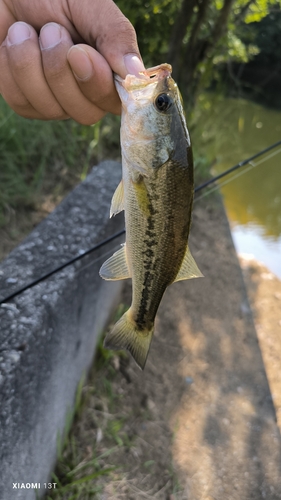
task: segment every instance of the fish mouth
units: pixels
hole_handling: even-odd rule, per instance
[[[141,74],[142,74],[150,79],[150,81],[156,78],[158,81],[169,76],[171,76],[172,71],[172,67],[171,65],[167,63],[163,63],[163,64],[147,69],[140,73]]]
[[[147,69],[139,73],[139,76],[128,74],[124,80],[118,75],[114,74],[114,79],[117,86],[122,86],[126,91],[131,92],[129,91],[139,90],[143,89],[149,85],[155,86],[157,84],[162,80],[171,77],[172,69],[171,65],[164,62],[163,64]]]

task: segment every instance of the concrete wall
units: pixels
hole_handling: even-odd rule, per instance
[[[108,320],[109,313],[118,301],[122,282],[106,283],[99,276],[98,272],[102,262],[123,242],[120,238],[58,273],[0,307],[0,500],[21,499],[27,500],[36,498],[35,490],[15,487],[15,483],[41,483],[40,494],[44,493],[44,485],[55,462],[58,435],[62,434],[67,414],[73,403],[78,382],[91,365],[98,336]],[[107,161],[94,168],[86,180],[73,191],[50,216],[45,219],[0,265],[0,300],[27,283],[49,271],[104,239],[124,226],[123,217],[119,216],[109,221],[109,208],[112,195],[121,177],[121,167],[117,162]]]

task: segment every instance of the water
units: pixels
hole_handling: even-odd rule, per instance
[[[281,146],[254,161],[254,167],[245,167],[221,181],[222,186],[221,190],[232,229],[233,239],[238,252],[251,254],[258,260],[262,262],[281,279]],[[252,102],[239,99],[217,97],[209,94],[203,94],[200,98],[195,118],[198,124],[193,135],[193,141],[195,148],[195,156],[207,155],[209,162],[215,162],[213,173],[221,172],[242,160],[256,153],[281,139],[281,112],[265,108]]]

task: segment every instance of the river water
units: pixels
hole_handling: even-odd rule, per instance
[[[244,167],[230,176],[223,179],[220,183],[225,205],[231,225],[234,243],[239,253],[251,254],[258,260],[262,262],[275,274],[281,279],[281,145],[274,150],[255,160],[252,165]],[[207,156],[209,164],[215,163],[211,170],[213,174],[221,172],[242,160],[256,153],[281,139],[281,112],[263,107],[250,101],[239,99],[219,97],[211,94],[204,94],[199,97],[199,102],[193,120],[197,124],[192,135],[195,153],[195,157]]]

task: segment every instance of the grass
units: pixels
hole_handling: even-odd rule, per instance
[[[82,126],[72,120],[46,122],[21,118],[12,111],[0,95],[0,225],[4,225],[10,209],[17,209],[35,204],[42,194],[51,194],[55,197],[63,195],[87,175],[90,166],[106,156],[118,155],[119,147],[119,118],[109,115],[96,125],[88,126]]]

